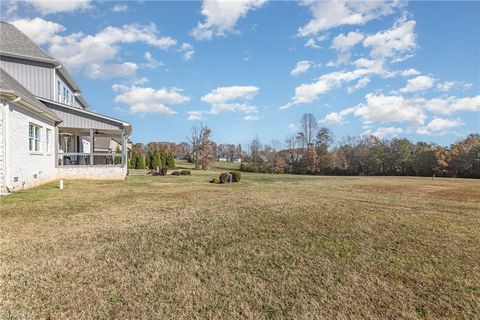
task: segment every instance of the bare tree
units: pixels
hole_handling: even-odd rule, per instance
[[[303,114],[299,122],[301,131],[298,135],[303,139],[307,149],[310,149],[313,145],[313,140],[318,129],[318,126],[317,121],[314,115],[310,113],[306,113],[304,114]]]
[[[199,127],[195,126],[191,128],[191,137],[188,138],[189,143],[191,144],[192,156],[193,160],[195,164],[195,168],[204,170],[208,169],[208,165],[213,159],[215,155],[215,150],[216,144],[212,141],[210,141],[211,130],[207,127],[200,124]]]

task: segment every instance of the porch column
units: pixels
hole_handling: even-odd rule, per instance
[[[122,145],[122,156],[121,161],[122,167],[124,167],[126,163],[126,153],[127,149],[126,142],[126,137],[123,129],[122,131],[121,139]]]
[[[94,149],[94,129],[92,128],[90,128],[90,166],[93,166],[94,164],[94,155],[93,157]]]

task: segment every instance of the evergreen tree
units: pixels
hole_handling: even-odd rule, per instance
[[[143,155],[141,154],[137,154],[136,158],[136,162],[135,167],[137,169],[146,169],[145,159]]]
[[[122,156],[120,155],[121,153],[120,147],[117,145],[115,152],[114,160],[114,164],[116,165],[121,164],[122,160]]]
[[[166,162],[166,166],[171,169],[175,169],[175,163],[173,154],[171,152],[167,152]]]
[[[138,154],[136,150],[133,150],[130,157],[128,164],[128,168],[131,169],[135,169],[137,165],[138,158]]]
[[[152,149],[148,148],[145,158],[145,162],[146,168],[151,169],[153,169],[153,153]]]
[[[156,147],[155,150],[153,152],[153,156],[151,164],[152,169],[156,169],[157,170],[162,166],[161,153]]]

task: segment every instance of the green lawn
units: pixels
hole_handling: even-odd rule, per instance
[[[292,319],[311,318],[433,319],[480,318],[480,184],[479,180],[384,177],[319,177],[284,175],[243,174],[243,182],[221,186],[207,183],[218,171],[203,172],[193,171],[192,176],[131,176],[125,181],[66,181],[64,191],[52,184],[0,198],[1,238],[0,319],[95,319],[288,318]]]

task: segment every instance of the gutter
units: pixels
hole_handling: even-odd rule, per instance
[[[62,119],[61,119],[57,116],[43,110],[37,107],[29,98],[23,97],[17,93],[11,90],[6,90],[0,89],[0,96],[2,96],[6,98],[12,100],[6,101],[12,103],[17,103],[29,109],[42,116],[53,121],[57,124],[62,122]]]

